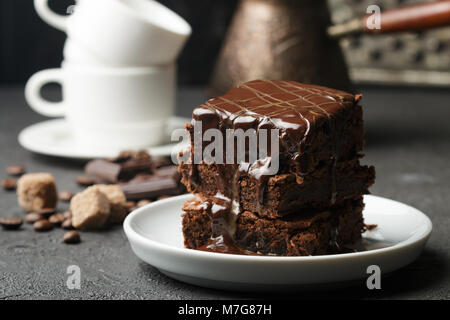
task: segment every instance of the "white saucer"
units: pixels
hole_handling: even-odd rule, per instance
[[[361,252],[334,255],[298,257],[250,256],[213,253],[187,249],[183,245],[183,237],[181,227],[181,206],[193,195],[185,195],[155,202],[131,213],[124,222],[124,229],[133,250],[139,258],[155,267],[168,276],[181,281],[201,286],[230,290],[240,290],[251,291],[266,290],[275,291],[327,286],[331,284],[353,281],[367,281],[367,267],[371,265],[379,266],[383,275],[405,266],[415,260],[421,252],[432,230],[432,223],[426,215],[414,208],[396,201],[374,196],[365,196],[366,207],[364,211],[365,223],[370,224],[378,224],[378,228],[364,234],[365,241],[373,243],[381,242],[390,246]]]
[[[118,148],[108,147],[93,147],[81,145],[75,140],[68,128],[67,122],[63,119],[54,119],[35,124],[28,127],[21,131],[18,137],[19,143],[26,149],[36,153],[52,156],[85,160],[96,158],[103,158],[114,157],[122,150]],[[185,146],[172,143],[148,148],[148,152],[155,156],[170,156],[172,152],[177,152],[182,150]],[[190,121],[190,119],[175,117],[170,120],[168,133],[172,130],[178,128],[183,128],[184,124]],[[169,135],[166,141],[170,141]]]

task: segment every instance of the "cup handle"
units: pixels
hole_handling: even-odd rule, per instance
[[[41,94],[41,90],[43,86],[49,83],[59,83],[63,86],[63,73],[62,69],[47,69],[39,72],[33,75],[28,81],[25,87],[25,96],[26,100],[32,109],[41,114],[45,116],[52,117],[57,117],[64,116],[65,114],[64,102],[51,102],[43,98]]]
[[[64,32],[66,31],[67,19],[69,17],[55,13],[48,5],[48,0],[34,0],[34,5],[37,12],[40,17],[51,26]]]

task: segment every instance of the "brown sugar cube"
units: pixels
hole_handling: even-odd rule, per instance
[[[48,173],[34,173],[23,175],[18,181],[17,186],[18,202],[20,206],[28,212],[34,211],[38,211],[45,208],[55,208],[58,200],[56,184],[53,176]]]
[[[110,207],[110,215],[107,222],[112,224],[121,223],[123,222],[128,212],[126,205],[126,199],[125,195],[120,186],[116,185],[96,185],[92,188],[96,188],[105,195],[108,199]]]
[[[104,226],[110,215],[110,205],[107,197],[95,187],[90,187],[79,193],[72,198],[70,208],[72,215],[72,223],[75,228],[84,229],[98,229]]]

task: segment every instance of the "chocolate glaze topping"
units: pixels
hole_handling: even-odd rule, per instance
[[[280,130],[279,141],[279,152],[283,160],[288,160],[294,167],[296,162],[307,160],[304,154],[308,143],[308,139],[313,126],[319,121],[329,121],[330,128],[334,126],[334,121],[331,115],[338,114],[344,107],[353,105],[360,100],[361,96],[357,96],[341,91],[323,87],[298,83],[290,81],[277,81],[257,80],[243,84],[238,88],[233,89],[223,96],[209,100],[204,104],[196,108],[193,113],[192,126],[201,121],[203,128],[203,132],[210,128],[221,129],[225,135],[225,129],[254,129],[258,133],[258,129],[276,129]]]
[[[295,173],[300,181],[313,167],[308,166],[308,151],[310,135],[316,125],[324,121],[328,122],[329,131],[333,132],[336,125],[336,117],[344,108],[356,105],[361,98],[361,94],[356,96],[345,92],[319,86],[303,84],[291,81],[279,81],[257,80],[242,85],[217,98],[211,99],[194,110],[191,125],[187,127],[192,136],[194,127],[201,122],[203,132],[210,128],[219,129],[225,138],[227,129],[254,129],[257,135],[260,129],[279,129],[278,137],[280,165],[280,171]],[[233,224],[240,212],[239,203],[239,175],[246,171],[254,177],[258,186],[258,206],[262,205],[265,186],[268,177],[265,173],[266,165],[272,161],[272,151],[273,147],[269,145],[267,151],[267,157],[252,163],[238,163],[218,165],[220,172],[217,178],[217,183],[222,185],[226,193],[215,198],[215,203],[210,206],[223,208],[213,214],[213,236],[210,243],[205,246],[204,250],[224,252],[231,248],[229,244],[233,236]],[[333,149],[330,153],[328,160],[332,162],[332,176],[335,176],[335,167],[341,152],[338,141],[339,137],[332,137],[337,140],[331,142]],[[330,197],[330,204],[333,204],[336,194],[336,184],[334,180]],[[190,179],[195,182],[197,178],[197,173],[194,165]],[[192,161],[194,157],[194,151],[192,147],[190,151]],[[202,149],[210,143],[203,141]],[[232,248],[233,253],[238,249]],[[224,158],[226,153],[224,149]]]

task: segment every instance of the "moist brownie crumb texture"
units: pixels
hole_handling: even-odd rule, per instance
[[[294,256],[330,254],[346,251],[348,246],[359,240],[364,229],[363,212],[363,196],[376,179],[374,167],[360,165],[364,140],[361,96],[323,87],[287,81],[274,81],[259,80],[246,83],[222,96],[208,101],[194,110],[192,121],[186,127],[191,139],[190,148],[180,155],[179,171],[182,177],[182,183],[196,196],[183,206],[183,231],[186,248],[226,253]],[[276,148],[270,144],[263,154],[257,145],[259,157],[256,161],[245,159],[228,164],[226,160],[226,145],[223,146],[223,161],[194,161],[199,152],[203,152],[210,142],[196,143],[195,137],[211,128],[220,130],[225,138],[228,130],[253,129],[257,135],[263,129],[277,129]],[[276,173],[267,169],[275,163],[275,156],[280,161]]]

